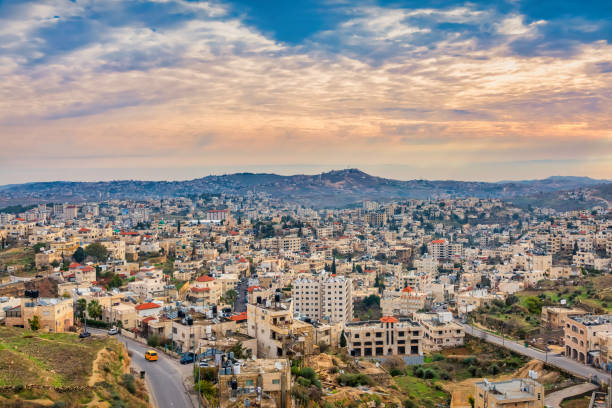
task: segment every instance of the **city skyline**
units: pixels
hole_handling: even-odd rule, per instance
[[[180,180],[240,171],[300,174],[355,167],[378,176],[397,179],[512,180],[574,175],[608,180],[612,174],[612,129],[610,125],[612,88],[612,11],[609,3],[562,4],[531,1],[483,2],[438,1],[427,4],[410,1],[397,2],[369,1],[264,2],[254,7],[243,1],[188,2],[179,0],[126,2],[0,2],[0,185],[33,181],[68,180],[88,181],[117,179]]]

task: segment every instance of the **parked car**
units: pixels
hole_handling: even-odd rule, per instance
[[[198,362],[198,366],[201,368],[205,368],[210,366],[209,365],[208,361],[201,360]]]
[[[180,360],[180,363],[183,364],[189,364],[194,362],[195,361],[195,357],[194,353],[190,352],[185,352],[187,353],[184,353]]]
[[[91,336],[91,333],[87,331],[84,331],[79,334],[79,338],[86,338]]]
[[[111,328],[108,332],[108,335],[117,335],[119,332],[120,331],[116,328],[115,327]]]

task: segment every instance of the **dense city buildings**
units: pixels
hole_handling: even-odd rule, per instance
[[[0,301],[4,325],[53,332],[84,331],[85,322],[110,328],[141,343],[159,343],[180,357],[194,353],[214,368],[220,401],[228,407],[252,399],[279,406],[288,406],[300,367],[291,369],[292,362],[309,360],[330,349],[359,361],[375,361],[380,365],[399,360],[408,365],[424,365],[426,357],[464,346],[468,323],[496,325],[496,316],[503,311],[512,319],[529,315],[529,324],[543,329],[541,342],[561,348],[568,359],[599,369],[611,366],[612,330],[604,292],[595,304],[585,300],[600,289],[592,286],[583,294],[539,292],[539,297],[524,295],[546,283],[551,289],[559,282],[567,288],[584,277],[604,276],[610,272],[612,225],[605,209],[558,212],[542,209],[522,209],[497,199],[462,199],[410,200],[387,203],[368,201],[356,208],[316,209],[280,201],[263,194],[240,196],[213,196],[107,201],[36,206],[15,214],[1,213],[0,237],[10,251],[22,251],[30,261],[1,264]],[[517,380],[476,384],[475,406],[541,406],[537,382]],[[516,324],[508,323],[490,329],[512,331],[528,341],[535,341]],[[373,369],[371,375],[384,381],[384,375]],[[33,289],[45,290],[35,296]]]

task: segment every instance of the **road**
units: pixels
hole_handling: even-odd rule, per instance
[[[154,400],[154,406],[161,408],[193,408],[192,400],[187,393],[183,384],[183,378],[191,372],[192,365],[182,366],[177,361],[166,355],[162,352],[158,352],[158,361],[151,362],[144,359],[144,354],[149,347],[122,336],[116,335],[117,340],[125,344],[132,353],[131,359],[132,365],[138,371],[144,370],[148,389]],[[93,334],[106,334],[105,330],[89,329]]]
[[[600,379],[604,378],[607,383],[609,375],[605,372],[590,366],[585,365],[567,358],[559,354],[548,353],[546,357],[546,353],[535,349],[526,347],[522,344],[511,341],[466,324],[462,324],[466,333],[481,338],[490,343],[498,345],[510,350],[534,359],[546,362],[551,365],[561,369],[578,377],[588,379],[595,376]]]
[[[234,313],[241,313],[246,311],[247,296],[248,278],[244,277],[238,284],[236,288],[238,295],[234,303]]]
[[[597,390],[599,386],[589,383],[585,383],[566,388],[559,391],[554,392],[545,396],[545,402],[546,406],[550,406],[552,408],[561,408],[561,404],[563,400],[588,393]]]

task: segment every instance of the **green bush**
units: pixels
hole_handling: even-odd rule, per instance
[[[398,376],[403,374],[403,370],[402,370],[398,368],[392,368],[389,373],[392,377]]]
[[[428,379],[433,379],[435,376],[435,372],[431,369],[427,369],[423,370],[423,378]]]
[[[308,367],[305,367],[300,370],[298,375],[301,377],[308,378],[306,379],[312,380],[316,378],[316,374],[314,370],[312,368]]]
[[[435,362],[441,361],[445,359],[445,357],[441,354],[437,353],[432,356],[432,360]]]
[[[311,385],[311,381],[307,378],[302,377],[298,377],[297,380],[297,382],[301,385],[305,387],[309,387]]]
[[[136,390],[134,378],[132,375],[128,374],[124,374],[122,378],[123,378],[123,382],[125,387],[131,394],[135,394]]]
[[[348,386],[355,387],[362,385],[366,385],[370,386],[374,384],[372,378],[367,375],[359,373],[355,374],[345,374],[347,373],[341,375],[337,378],[337,382],[342,385]]]

